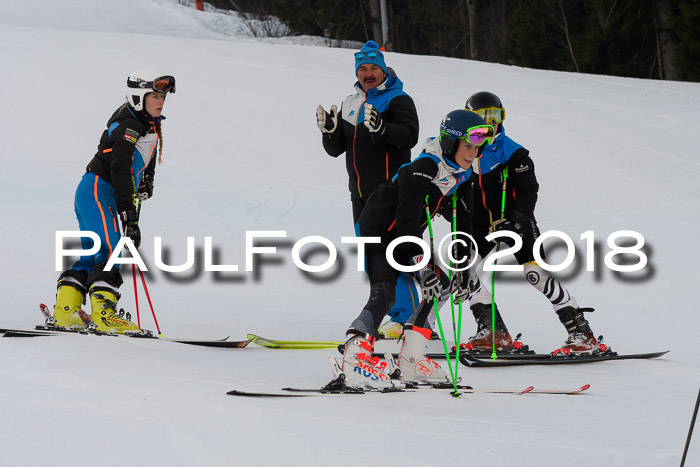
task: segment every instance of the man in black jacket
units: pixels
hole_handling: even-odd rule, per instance
[[[328,113],[320,104],[317,109],[317,124],[322,133],[323,147],[330,156],[337,157],[345,152],[353,214],[353,222],[357,222],[369,196],[381,183],[391,180],[401,166],[410,162],[410,151],[417,143],[419,128],[417,112],[412,98],[403,91],[403,84],[392,69],[386,66],[383,54],[375,42],[369,40],[355,56],[355,73],[358,80],[355,86],[356,93],[347,97],[342,104],[339,112],[334,104]],[[389,316],[402,323],[406,321],[420,301],[412,283],[404,273],[398,280],[397,291],[397,303]]]

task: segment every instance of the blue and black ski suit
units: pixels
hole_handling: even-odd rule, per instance
[[[109,120],[100,140],[97,152],[88,165],[76,191],[74,206],[79,225],[81,231],[93,231],[100,237],[101,247],[97,254],[82,257],[73,265],[72,270],[77,273],[77,277],[89,288],[90,284],[97,280],[105,281],[116,287],[121,286],[122,281],[118,266],[109,271],[102,271],[120,238],[119,213],[135,210],[134,198],[140,183],[146,174],[153,181],[159,135],[158,129],[160,122],[164,117],[153,118],[144,111],[135,111],[129,104],[124,104],[116,110]],[[93,243],[90,238],[82,238],[82,249],[91,248]]]

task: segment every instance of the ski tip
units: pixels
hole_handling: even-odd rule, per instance
[[[582,386],[581,386],[579,390],[580,391],[584,391],[590,388],[590,384],[586,384]]]
[[[534,386],[530,386],[526,388],[519,394],[523,394],[528,393],[534,390]]]

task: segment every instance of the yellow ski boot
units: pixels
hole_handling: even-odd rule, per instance
[[[393,321],[388,321],[381,325],[378,329],[379,336],[383,339],[399,339],[402,335],[404,331],[404,325],[400,323]]]
[[[47,323],[70,330],[78,331],[85,328],[85,324],[78,314],[85,297],[85,289],[83,285],[71,278],[59,279],[56,297],[56,302],[53,313],[53,323],[49,323],[47,318]]]
[[[117,311],[117,303],[120,296],[118,292],[114,289],[109,287],[92,285],[89,292],[91,305],[91,320],[95,325],[97,331],[108,333],[127,334],[142,333],[141,329],[134,323],[121,317]]]

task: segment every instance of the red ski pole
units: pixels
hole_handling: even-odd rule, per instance
[[[161,332],[159,326],[148,290],[143,272],[139,268],[138,270],[141,277],[142,282],[144,289],[154,320],[158,333],[159,337],[163,337]],[[137,219],[140,218],[141,200],[136,197],[134,201],[137,213]],[[137,317],[139,321],[138,325],[140,329],[140,317],[138,317],[138,300],[136,292],[136,278],[134,272],[134,282],[136,302],[137,312]],[[136,269],[136,265],[132,263],[132,272]]]
[[[139,268],[139,273],[141,277],[142,282],[149,305],[151,309],[154,320],[158,333],[159,337],[163,337],[158,324],[153,305],[152,304],[146,283],[145,278],[142,271]]]
[[[139,328],[141,328],[140,321],[139,305],[138,298],[137,284],[136,277],[135,264],[132,264],[132,272],[134,291],[137,320],[137,324]]]

